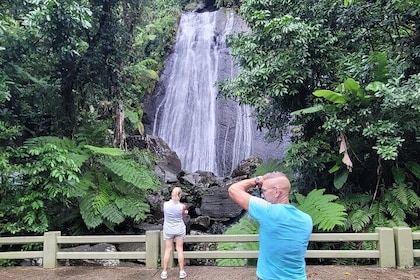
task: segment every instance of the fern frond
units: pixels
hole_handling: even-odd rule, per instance
[[[259,224],[254,220],[248,216],[240,218],[239,222],[233,225],[226,230],[224,234],[230,235],[241,234],[255,234],[259,232]],[[225,242],[219,243],[217,245],[218,250],[226,250],[230,251],[235,250],[258,250],[259,245],[258,242]],[[218,266],[241,266],[248,265],[251,263],[255,263],[255,260],[241,259],[216,259]]]
[[[152,171],[145,168],[144,166],[137,164],[133,161],[129,159],[117,159],[112,161],[102,160],[100,162],[111,171],[122,178],[122,180],[132,184],[138,188],[145,190],[150,189],[154,189],[157,185],[157,180]]]
[[[409,202],[413,209],[416,208],[420,208],[420,198],[415,191],[410,188],[407,190],[407,194]]]
[[[101,213],[103,208],[112,202],[111,197],[111,193],[109,189],[109,188],[102,186],[96,194],[96,195],[93,201],[92,202],[92,208],[94,209],[95,213]]]
[[[94,154],[98,154],[112,156],[121,156],[125,154],[125,151],[118,148],[104,147],[98,147],[90,145],[84,145],[83,147],[89,150]]]
[[[95,228],[101,224],[103,223],[102,217],[93,209],[93,202],[95,199],[96,195],[92,193],[91,193],[81,198],[79,202],[80,212],[85,223],[88,229]]]
[[[370,209],[369,212],[372,216],[372,226],[375,227],[386,226],[387,220],[386,213],[386,209],[382,203],[380,202],[375,202]]]
[[[52,144],[60,148],[67,150],[74,150],[78,149],[76,144],[73,140],[66,138],[61,138],[54,136],[40,136],[42,137],[38,137],[27,139],[24,143],[28,148],[32,148],[36,147],[43,146],[46,144]]]
[[[330,194],[324,195],[325,189],[313,189],[306,197],[300,194],[295,196],[298,202],[297,208],[304,212],[308,214],[312,217],[314,226],[321,230],[331,231],[335,226],[343,225],[346,220],[347,215],[345,207],[343,205],[334,202],[338,197]]]
[[[233,225],[225,231],[225,234],[253,234],[257,234],[259,231],[259,224],[253,219],[248,216],[247,216],[240,218],[239,222]]]
[[[150,151],[144,150],[140,150],[137,148],[132,150],[131,151],[131,155],[133,159],[137,163],[141,165],[144,165],[149,168],[153,168],[155,165],[156,158]]]
[[[348,218],[345,224],[345,228],[347,229],[351,229],[356,232],[360,232],[361,231],[368,226],[371,221],[372,217],[372,216],[368,211],[361,209],[356,209],[356,210],[349,213]]]
[[[340,199],[341,202],[345,205],[347,209],[358,209],[361,207],[367,206],[371,203],[372,197],[371,195],[363,193],[356,193],[354,194],[348,195]]]
[[[149,204],[141,202],[138,198],[134,197],[125,197],[123,198],[116,198],[115,203],[124,215],[133,218],[135,222],[146,219],[146,215],[150,210]]]
[[[118,224],[122,223],[125,219],[125,218],[122,212],[113,204],[108,204],[101,208],[101,216],[105,219],[109,221],[114,224]]]
[[[401,204],[406,205],[408,204],[407,187],[405,184],[394,184],[393,187],[384,195],[392,195],[392,198],[396,204],[397,203],[400,202]],[[396,199],[397,201],[394,200]]]
[[[236,267],[245,266],[247,263],[246,259],[216,259],[217,266],[228,267],[232,267],[230,266]]]
[[[390,215],[392,220],[402,222],[400,221],[404,221],[406,218],[406,214],[403,208],[399,207],[398,203],[388,203],[387,206],[387,211]]]
[[[75,153],[69,152],[67,156],[69,159],[73,160],[73,161],[78,168],[82,168],[80,167],[89,159],[89,155],[85,154]]]

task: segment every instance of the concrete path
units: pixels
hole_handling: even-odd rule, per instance
[[[0,280],[135,280],[159,280],[161,270],[155,269],[146,269],[143,267],[98,267],[74,266],[72,267],[62,267],[54,269],[45,269],[37,267],[11,267],[13,268],[0,267]],[[324,266],[307,266],[307,273],[308,280],[416,280],[420,279],[420,267],[406,269],[386,268],[381,268],[374,266],[343,266],[326,265]],[[256,280],[255,271],[255,267],[226,267],[204,266],[186,266],[187,277],[186,280]],[[174,268],[169,271],[168,280],[174,279],[178,279],[178,269]]]

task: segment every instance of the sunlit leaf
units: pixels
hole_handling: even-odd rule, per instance
[[[345,97],[344,95],[330,90],[317,90],[312,94],[318,97],[322,97],[334,103],[344,103],[346,102]]]

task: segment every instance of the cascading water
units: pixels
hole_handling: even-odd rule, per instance
[[[264,159],[270,158],[281,158],[282,152],[277,144],[273,152],[273,146],[262,142],[262,136],[255,128],[255,123],[252,117],[252,110],[248,107],[240,106],[235,102],[218,97],[218,89],[215,83],[236,75],[237,71],[230,54],[230,50],[225,44],[226,35],[232,32],[244,31],[244,25],[236,15],[230,10],[217,10],[219,11],[201,13],[189,12],[182,15],[173,52],[168,59],[154,98],[154,119],[152,134],[163,139],[172,150],[176,152],[181,161],[183,169],[190,172],[200,171],[209,171],[219,176],[224,176],[229,174],[241,160],[254,156],[258,156]]]

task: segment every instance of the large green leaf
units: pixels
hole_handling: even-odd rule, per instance
[[[345,103],[346,101],[345,97],[343,94],[339,93],[329,90],[317,90],[312,94],[318,97],[322,97],[334,103]]]
[[[420,164],[417,163],[412,161],[410,161],[405,164],[405,165],[409,171],[413,173],[417,178],[418,179],[420,179]]]
[[[343,168],[334,174],[334,185],[336,189],[341,189],[344,185],[347,180],[349,173],[348,169],[344,168]]]
[[[291,112],[291,115],[295,115],[306,114],[315,113],[324,109],[324,106],[322,104],[318,104],[318,105],[313,106],[299,110]]]
[[[351,78],[349,78],[344,81],[344,90],[349,91],[353,94],[360,98],[361,98],[364,96],[363,91],[362,91],[358,82]]]
[[[381,82],[375,81],[370,83],[366,86],[365,90],[376,92],[384,88],[385,86],[385,84]]]

